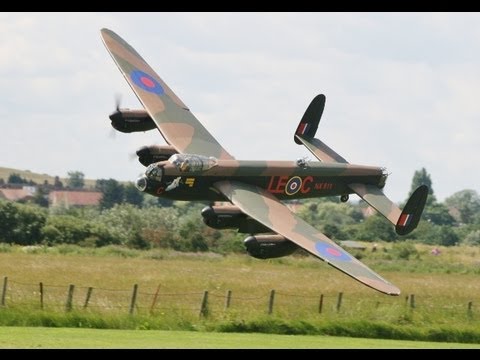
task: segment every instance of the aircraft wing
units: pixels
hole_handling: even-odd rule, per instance
[[[139,100],[155,123],[166,141],[181,153],[190,153],[208,156],[213,156],[219,159],[234,159],[195,117],[188,108],[132,47],[113,31],[103,28],[100,33],[107,49]]]
[[[277,233],[283,236],[325,262],[366,285],[374,289],[389,295],[400,295],[400,289],[385,280],[323,234],[293,213],[273,195],[258,187],[240,182],[226,180],[215,183],[214,187],[224,195],[243,212]]]

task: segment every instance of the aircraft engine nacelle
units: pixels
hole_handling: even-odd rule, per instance
[[[156,125],[148,113],[144,110],[117,109],[116,111],[109,116],[111,123],[112,127],[121,132],[126,133],[139,132],[143,132],[151,130],[156,128]]]
[[[201,214],[206,225],[215,229],[237,229],[241,233],[251,233],[270,232],[271,230],[245,214],[237,207],[232,205],[223,205],[219,206],[208,206],[202,209]]]
[[[253,257],[260,259],[265,259],[281,257],[289,255],[299,248],[297,245],[284,237],[280,235],[258,235],[254,236],[249,236],[244,240],[244,244],[248,253]]]
[[[162,161],[168,160],[172,155],[177,153],[174,147],[167,145],[153,145],[149,146],[144,146],[136,151],[137,156],[140,163],[145,166],[149,166],[150,164]]]

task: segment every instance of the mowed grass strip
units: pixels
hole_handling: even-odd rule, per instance
[[[69,328],[16,327],[0,327],[0,349],[30,349],[34,348],[53,349],[65,349],[70,348],[87,349],[100,348],[173,349],[480,349],[480,344],[443,343],[433,342],[352,338],[324,336],[259,334],[197,332],[187,331],[130,330],[81,329]]]

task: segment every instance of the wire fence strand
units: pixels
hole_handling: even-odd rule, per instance
[[[132,283],[132,287],[123,289],[86,286],[77,286],[69,284],[28,283],[4,277],[4,286],[0,286],[1,307],[31,307],[45,310],[64,311],[79,310],[103,312],[116,311],[151,314],[166,312],[188,312],[204,314],[214,312],[218,313],[230,312],[250,314],[254,313],[285,314],[302,316],[310,314],[335,314],[339,316],[368,311],[374,316],[381,316],[388,311],[413,309],[431,313],[442,310],[446,316],[468,315],[471,319],[478,307],[479,299],[469,299],[462,302],[454,299],[447,298],[440,302],[435,297],[428,294],[409,294],[403,297],[368,297],[353,293],[323,293],[319,291],[318,294],[306,293],[294,293],[281,290],[271,290],[255,296],[232,291],[209,290],[206,298],[206,290],[197,290],[177,292],[163,292],[160,285],[154,289],[145,289]]]

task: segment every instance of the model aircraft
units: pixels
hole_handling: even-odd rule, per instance
[[[322,233],[291,212],[282,200],[301,199],[328,196],[340,196],[342,202],[348,201],[349,195],[355,193],[392,223],[395,227],[397,234],[404,235],[415,229],[418,224],[427,198],[428,188],[424,185],[417,188],[406,203],[403,211],[385,196],[382,190],[388,175],[384,168],[351,164],[315,136],[325,105],[325,95],[318,95],[313,99],[299,123],[294,134],[295,143],[306,147],[319,161],[306,161],[302,159],[294,161],[238,160],[228,153],[197,119],[186,106],[132,47],[113,31],[102,28],[101,34],[104,44],[123,75],[143,106],[144,110],[117,109],[110,117],[113,128],[125,132],[145,131],[157,128],[168,145],[144,146],[136,152],[140,162],[147,167],[145,174],[136,181],[137,188],[146,193],[175,200],[208,201],[211,205],[204,208],[201,214],[206,225],[216,229],[235,229],[249,235],[244,242],[247,251],[251,256],[262,259],[286,256],[301,248],[362,283],[385,294],[400,295],[399,289],[366,266]],[[218,202],[228,202],[228,205],[218,205]]]

